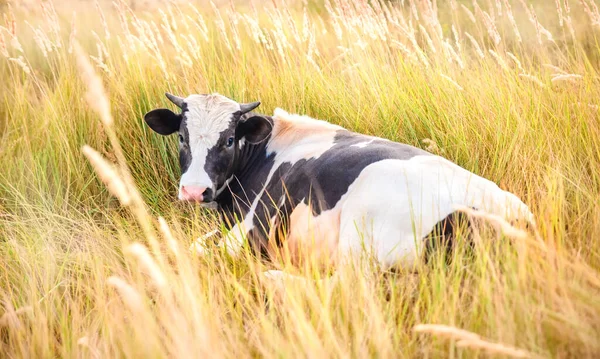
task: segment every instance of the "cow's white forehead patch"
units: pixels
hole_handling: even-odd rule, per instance
[[[187,106],[186,119],[186,124],[190,141],[190,144],[193,148],[194,142],[200,141],[209,146],[216,144],[220,133],[229,127],[232,116],[232,114],[240,110],[240,105],[236,102],[221,95],[217,94],[209,95],[191,95],[184,100]]]
[[[191,95],[184,100],[187,107],[185,114],[185,124],[188,135],[189,147],[191,155],[191,162],[186,172],[181,175],[180,187],[185,186],[192,185],[211,188],[212,183],[204,168],[208,151],[217,144],[221,133],[229,127],[232,119],[232,114],[240,110],[240,105],[236,102],[221,95],[217,94],[209,95]]]

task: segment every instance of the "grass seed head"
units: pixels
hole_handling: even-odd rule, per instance
[[[127,206],[131,204],[131,197],[127,188],[127,187],[119,174],[116,168],[103,158],[102,155],[86,144],[81,150],[88,159],[101,180],[107,187],[110,193],[117,197],[123,206]]]
[[[412,329],[415,331],[421,333],[426,333],[446,337],[450,339],[457,340],[457,346],[462,347],[483,350],[490,354],[496,354],[505,355],[516,358],[528,358],[532,357],[532,354],[524,350],[499,343],[495,343],[485,340],[478,335],[469,331],[446,325],[438,324],[418,324]]]
[[[103,85],[102,80],[97,74],[87,56],[84,52],[80,45],[77,42],[74,47],[76,56],[77,63],[80,73],[80,75],[87,87],[86,98],[88,104],[100,117],[105,126],[112,127],[113,121],[110,108],[110,104]]]
[[[519,73],[519,77],[526,79],[534,83],[540,87],[543,88],[545,87],[545,84],[538,78],[532,75],[528,74],[521,73],[520,75]]]
[[[575,82],[577,82],[577,80],[581,80],[584,76],[577,74],[560,74],[555,76],[551,79],[552,83],[556,83],[564,81]]]
[[[144,302],[143,298],[139,292],[127,282],[121,278],[116,276],[111,276],[107,279],[106,284],[116,289],[123,301],[132,312],[136,312],[142,310],[144,306]]]
[[[461,91],[465,90],[454,80],[450,77],[444,74],[441,74],[440,72],[440,76],[446,80],[454,86],[454,87],[460,91]],[[424,142],[426,141],[424,140],[423,140]]]
[[[145,246],[139,243],[133,243],[127,247],[127,252],[133,255],[139,262],[142,266],[143,270],[148,274],[157,288],[164,292],[164,290],[168,287],[168,283],[166,278],[162,270],[155,260],[153,259],[148,250]]]
[[[461,4],[461,6],[464,11],[467,15],[467,16],[471,21],[472,23],[476,23],[476,19],[473,13],[463,4]]]

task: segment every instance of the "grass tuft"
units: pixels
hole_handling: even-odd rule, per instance
[[[594,1],[497,1],[466,3],[454,1],[329,1],[215,2],[200,8],[185,1],[127,2],[24,1],[5,6],[0,2],[0,165],[0,353],[8,357],[323,357],[435,357],[439,356],[594,357],[600,356],[600,228],[599,13]],[[478,217],[465,208],[470,220],[492,224],[477,226],[475,247],[459,239],[450,255],[442,248],[415,272],[365,273],[356,268],[343,268],[332,277],[313,264],[293,268],[284,261],[265,263],[247,253],[234,261],[221,246],[200,247],[194,239],[218,234],[220,226],[214,212],[175,202],[179,174],[175,140],[154,135],[144,124],[143,114],[154,108],[171,106],[163,93],[180,94],[218,92],[242,102],[261,101],[261,111],[270,115],[276,107],[331,121],[349,129],[425,148],[495,182],[524,199],[535,215],[535,234],[526,232],[492,216]]]

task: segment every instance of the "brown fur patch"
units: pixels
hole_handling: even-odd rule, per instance
[[[274,124],[271,140],[268,146],[270,150],[277,152],[282,152],[292,148],[294,146],[302,146],[299,148],[293,148],[293,152],[302,151],[302,158],[317,157],[332,146],[335,138],[336,132],[343,129],[342,127],[323,121],[304,116],[290,114],[278,108],[273,116]]]
[[[320,264],[329,264],[335,256],[339,239],[340,217],[341,210],[337,208],[322,212],[316,216],[313,215],[312,210],[308,205],[301,203],[295,208],[290,217],[290,226],[288,235],[284,245],[286,251],[289,255],[289,259],[293,262],[299,264],[305,260],[313,261]]]

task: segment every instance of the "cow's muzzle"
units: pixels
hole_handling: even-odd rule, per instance
[[[213,202],[213,191],[211,188],[196,186],[191,186],[182,186],[180,193],[180,199],[184,201],[202,203]]]

